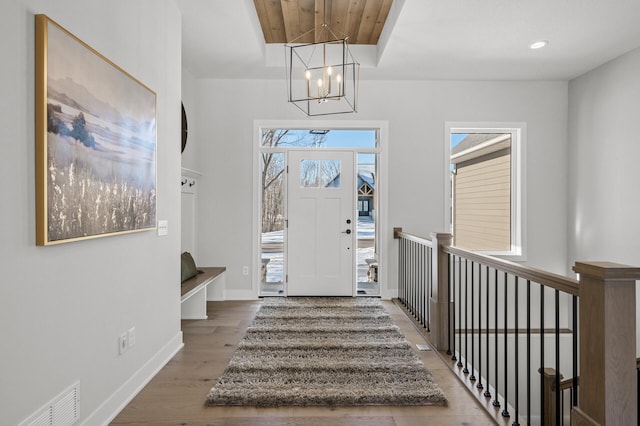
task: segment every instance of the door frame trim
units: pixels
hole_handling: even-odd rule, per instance
[[[389,290],[388,263],[388,248],[391,244],[392,236],[389,232],[388,213],[388,121],[382,120],[253,120],[253,183],[252,242],[251,293],[254,299],[259,298],[260,286],[259,266],[260,260],[260,245],[261,209],[259,183],[259,164],[261,129],[266,128],[297,129],[333,129],[338,130],[345,129],[377,129],[379,137],[379,142],[376,152],[378,156],[377,196],[378,218],[378,239],[379,259],[378,278],[380,282],[380,296],[385,300],[397,296],[397,289]]]

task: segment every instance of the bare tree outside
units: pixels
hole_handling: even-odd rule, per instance
[[[261,165],[262,225],[262,232],[270,232],[283,229],[284,207],[284,154],[280,152],[262,152],[261,157]],[[324,145],[326,134],[313,134],[307,131],[303,132],[289,129],[264,129],[262,135],[262,147],[320,147]]]
[[[303,160],[300,165],[300,183],[302,187],[310,188],[319,187],[318,179],[320,171],[320,160]]]
[[[346,130],[282,129],[262,129],[260,144],[260,183],[262,212],[261,223],[261,263],[260,267],[261,295],[281,295],[285,293],[285,259],[284,252],[286,188],[287,182],[286,166],[287,148],[352,148],[357,154],[358,192],[363,184],[367,183],[369,189],[367,202],[362,201],[358,208],[358,213],[354,219],[357,238],[357,257],[355,266],[357,270],[357,294],[379,294],[380,288],[377,278],[376,221],[373,208],[375,198],[374,194],[376,180],[374,176],[376,156],[370,152],[360,152],[359,149],[370,150],[376,147],[376,132],[372,130]],[[343,170],[340,160],[306,158],[302,160],[298,167],[300,175],[295,178],[301,186],[310,188],[329,187],[341,187],[341,174],[352,171]]]
[[[330,186],[339,187],[339,178],[341,171],[341,164],[339,160],[322,160],[321,171],[321,183],[322,187]]]
[[[285,151],[264,150],[261,154],[261,200],[262,204],[261,243],[262,258],[261,269],[261,282],[271,287],[266,291],[274,293],[281,293],[284,280],[283,261],[284,242],[285,170]],[[292,147],[322,147],[325,143],[325,133],[316,134],[312,133],[308,130],[276,129],[265,129],[262,134],[261,146],[267,148]],[[316,167],[316,177],[318,172]]]

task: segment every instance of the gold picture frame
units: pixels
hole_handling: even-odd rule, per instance
[[[35,73],[36,245],[44,246],[118,234],[156,229],[156,161],[157,141],[156,118],[156,93],[45,15],[35,15]]]

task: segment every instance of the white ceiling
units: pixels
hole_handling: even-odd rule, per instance
[[[477,80],[567,80],[580,75],[640,45],[640,0],[395,0],[378,46],[352,46],[354,56],[361,62],[361,79],[454,79]],[[183,65],[195,78],[284,78],[283,45],[266,46],[252,0],[175,0],[183,14]],[[527,45],[539,39],[549,40],[548,46],[539,50],[530,50]]]

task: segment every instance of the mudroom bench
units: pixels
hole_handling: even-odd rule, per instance
[[[181,283],[181,319],[207,319],[207,300],[223,300],[223,293],[225,286],[225,280],[224,273],[227,267],[206,267],[197,269],[201,272]]]

